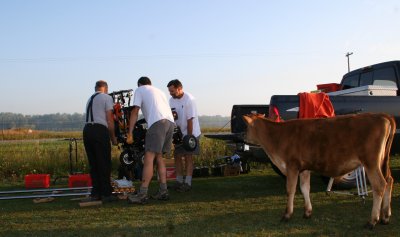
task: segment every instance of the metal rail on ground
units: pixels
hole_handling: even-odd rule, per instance
[[[90,195],[90,191],[92,187],[75,187],[71,188],[63,188],[41,189],[31,189],[21,190],[1,191],[0,194],[0,200],[22,199],[39,198],[56,197],[79,196],[83,196]],[[30,195],[25,195],[23,194],[28,194],[31,193]],[[21,195],[16,195],[19,194]]]

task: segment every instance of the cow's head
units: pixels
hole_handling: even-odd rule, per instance
[[[244,139],[246,142],[254,144],[258,144],[255,134],[256,133],[256,129],[254,125],[255,121],[261,117],[263,115],[255,114],[250,114],[248,115],[244,115],[242,116],[244,121],[246,125],[246,130],[245,134]]]

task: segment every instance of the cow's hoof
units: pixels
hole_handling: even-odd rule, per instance
[[[365,228],[371,230],[373,230],[375,225],[369,222],[367,222],[364,227]]]
[[[380,221],[380,224],[384,225],[388,225],[390,221],[388,220],[390,219],[386,219],[382,218]]]
[[[304,219],[310,219],[311,218],[311,214],[304,213],[303,216]]]

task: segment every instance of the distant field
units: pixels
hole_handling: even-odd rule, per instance
[[[69,132],[31,131],[28,129],[19,129],[17,130],[3,130],[2,136],[4,139],[0,140],[0,179],[5,180],[21,180],[25,174],[34,173],[47,173],[53,176],[60,176],[67,175],[70,169],[70,143],[69,139],[73,138],[82,139],[82,132]],[[229,154],[224,142],[203,137],[201,140],[201,154],[195,158],[195,162],[196,166],[209,166],[213,164],[215,158]],[[77,140],[77,158],[75,155],[75,143],[72,144],[72,162],[74,171],[78,171],[88,173],[88,164],[82,140]],[[113,147],[112,154],[113,171],[116,172],[119,165],[119,157],[121,152],[117,147]],[[219,129],[204,129],[203,133],[210,132],[219,131]],[[164,158],[172,158],[170,154]]]
[[[4,130],[5,129],[17,129],[22,128],[39,130],[56,131],[81,131],[83,128],[86,115],[77,113],[71,114],[62,113],[38,115],[27,115],[12,113],[8,113],[0,112],[0,128]],[[230,120],[230,116],[222,116],[218,115],[212,116],[205,115],[201,115],[197,118],[199,118],[200,126],[203,128],[221,128],[229,125]]]
[[[82,136],[82,132],[80,131],[70,131],[66,132],[50,131],[35,130],[29,129],[8,129],[6,130],[2,130],[0,136],[0,141],[3,140],[27,140],[36,139],[57,138],[81,138]]]

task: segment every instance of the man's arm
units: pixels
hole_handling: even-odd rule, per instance
[[[193,135],[193,120],[198,116],[197,114],[197,110],[196,105],[194,99],[190,99],[187,103],[185,107],[187,115],[186,113],[187,118],[188,116],[187,123],[187,135]]]
[[[134,106],[131,112],[129,119],[129,125],[127,137],[127,143],[129,144],[133,143],[133,139],[132,135],[134,127],[137,121],[140,108],[141,107],[135,106]]]
[[[193,135],[193,120],[194,118],[193,117],[187,120],[187,135]]]
[[[108,110],[107,112],[106,110],[106,116],[108,127],[109,132],[111,140],[113,145],[117,145],[118,143],[117,139],[115,135],[115,130],[113,116],[112,110]]]

